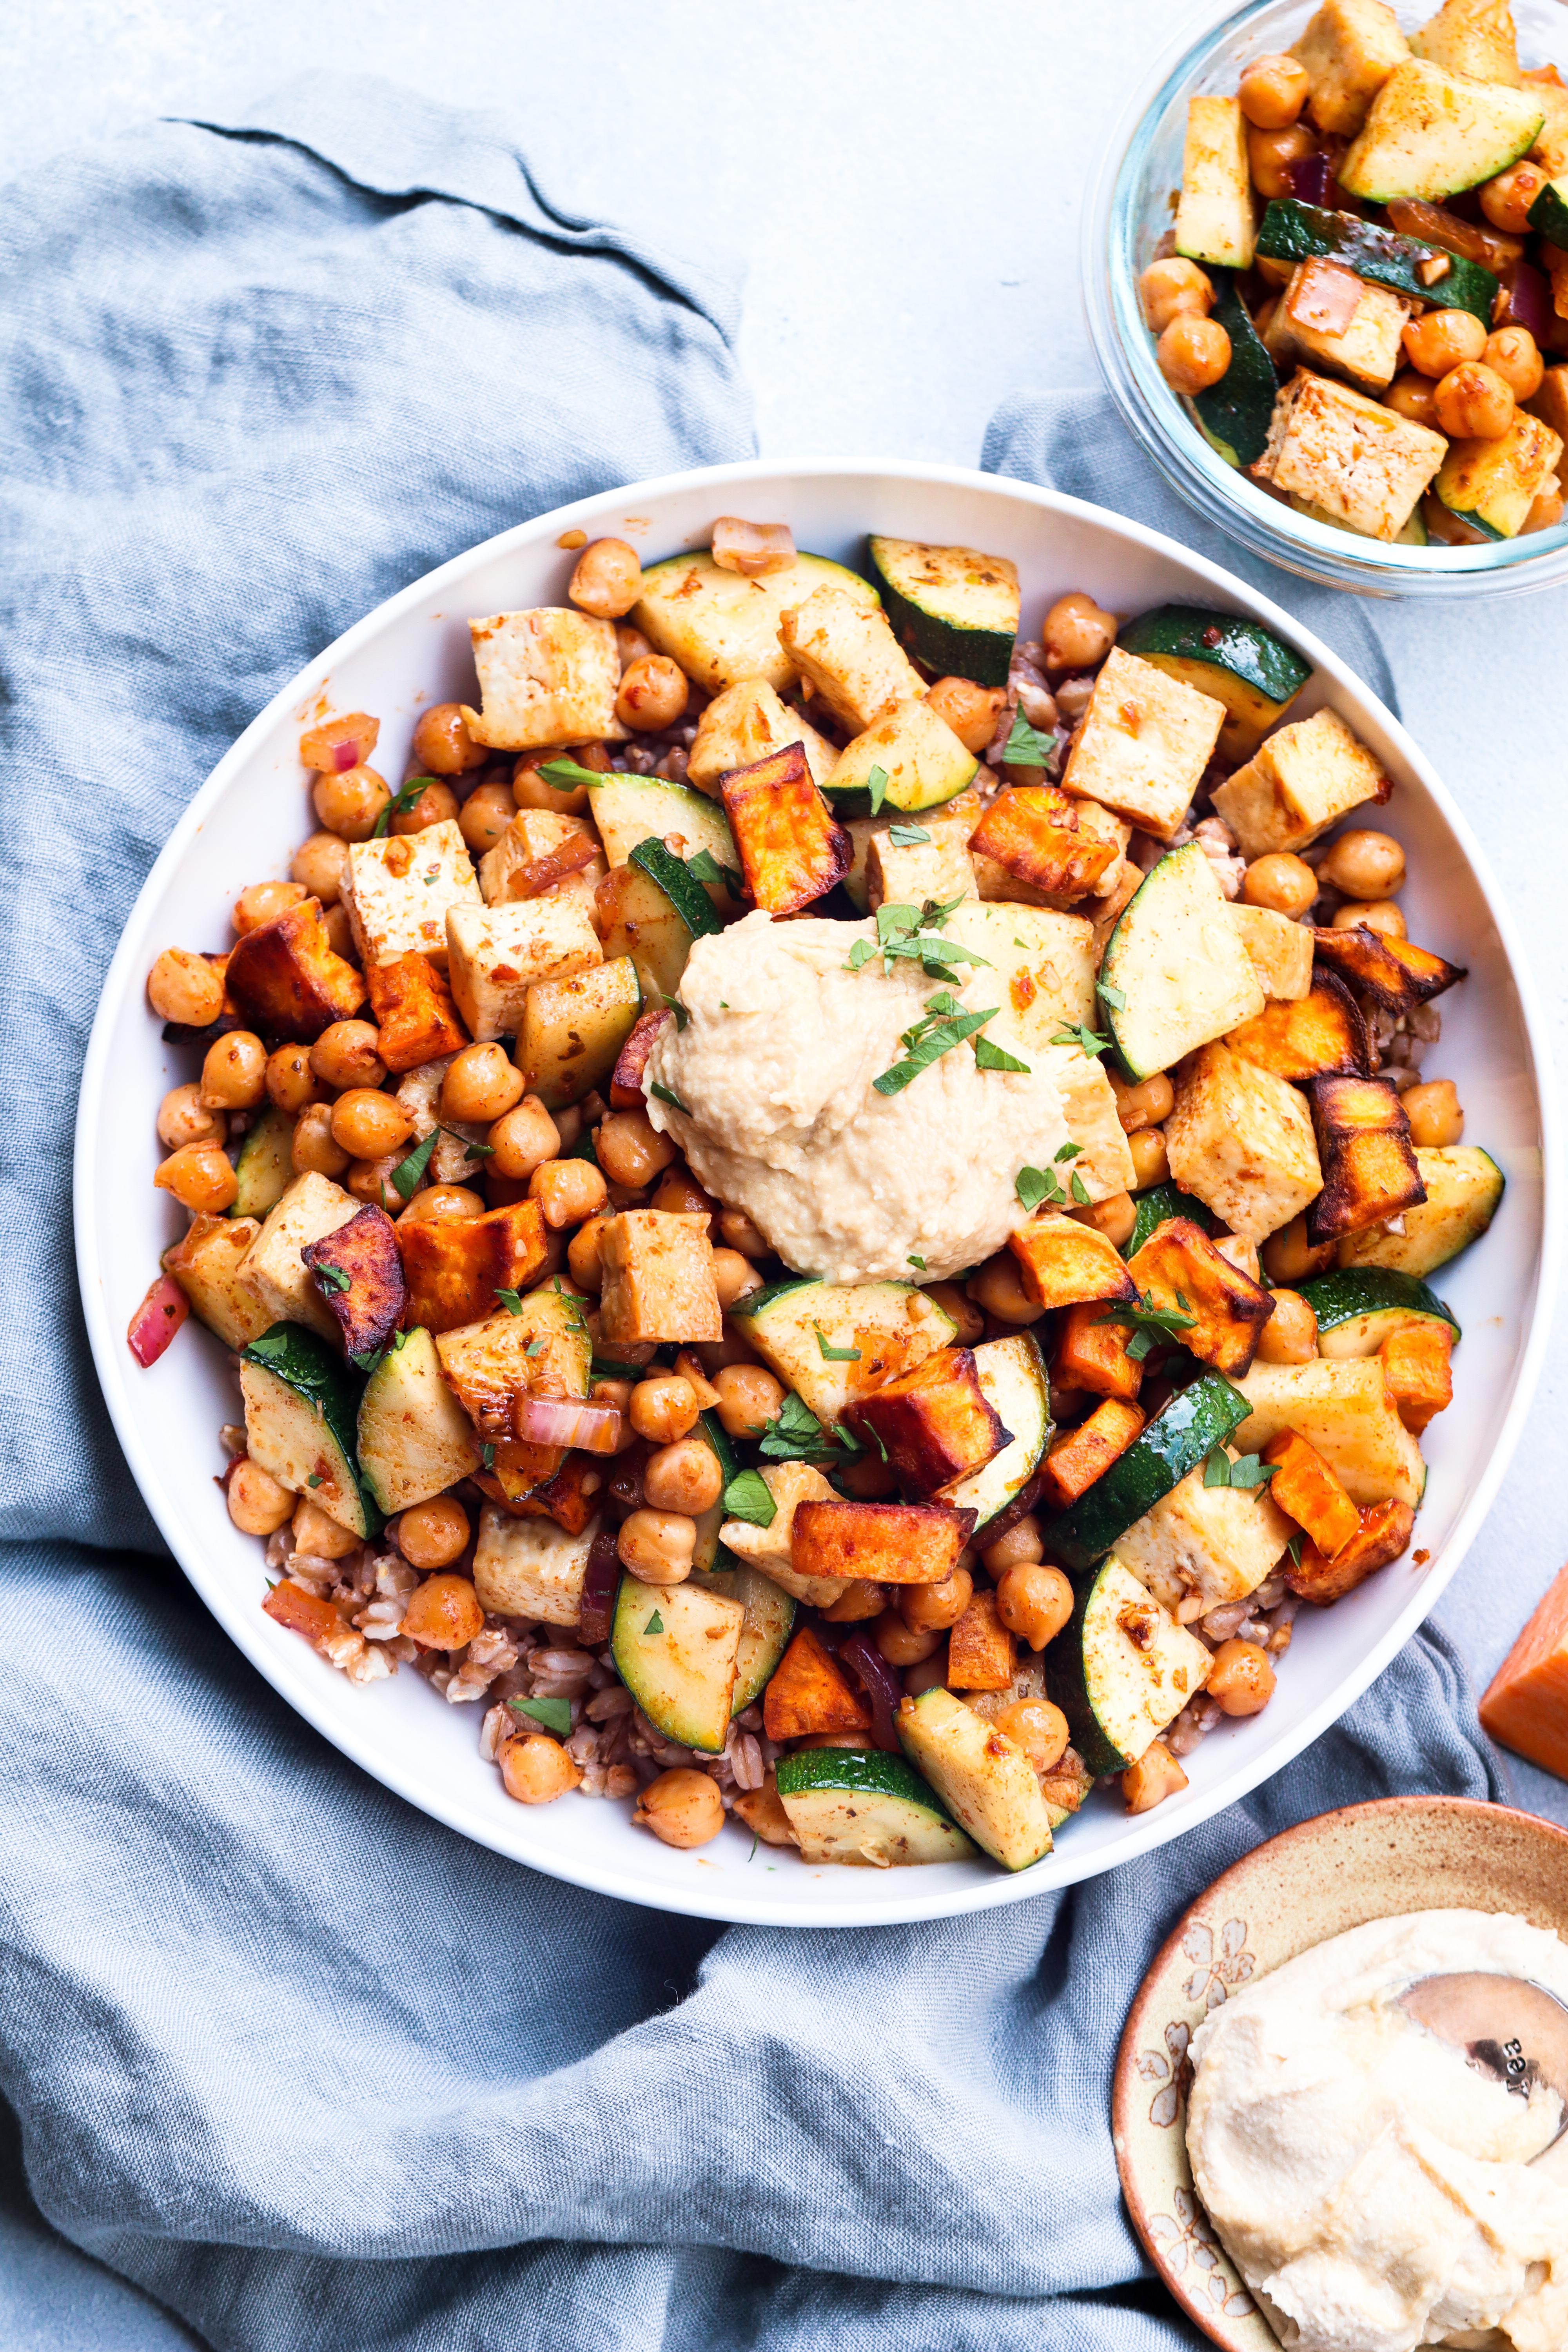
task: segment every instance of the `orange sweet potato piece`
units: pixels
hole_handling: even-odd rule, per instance
[[[1520,1634],[1479,1706],[1481,1723],[1491,1738],[1544,1770],[1568,1780],[1568,1570],[1566,1567],[1557,1577]]]
[[[547,1233],[541,1203],[531,1199],[494,1209],[474,1218],[438,1222],[405,1214],[394,1229],[408,1288],[408,1320],[437,1334],[482,1320],[496,1311],[498,1290],[524,1290],[544,1265],[548,1252]]]
[[[1137,1287],[1118,1251],[1104,1234],[1058,1211],[1043,1211],[1009,1235],[1009,1246],[1018,1261],[1022,1286],[1036,1304],[1052,1309],[1089,1301],[1134,1300]]]
[[[604,1461],[578,1449],[568,1453],[559,1471],[542,1485],[533,1487],[515,1504],[510,1502],[502,1487],[502,1496],[518,1516],[547,1516],[570,1535],[581,1534],[600,1506],[608,1473]],[[543,1454],[555,1449],[538,1448],[532,1450]]]
[[[1126,1327],[1100,1320],[1108,1310],[1098,1301],[1068,1307],[1064,1315],[1051,1369],[1052,1386],[1062,1390],[1081,1389],[1098,1395],[1132,1401],[1142,1386],[1142,1364],[1127,1353],[1127,1342],[1133,1333]]]
[[[858,1438],[882,1451],[907,1495],[918,1500],[982,1466],[1012,1440],[981,1388],[973,1350],[952,1347],[937,1350],[913,1370],[847,1405],[841,1418]]]
[[[1357,1507],[1332,1467],[1310,1443],[1293,1431],[1286,1430],[1263,1448],[1262,1461],[1276,1467],[1269,1492],[1278,1507],[1302,1528],[1325,1559],[1331,1559],[1358,1535],[1360,1517]]]
[[[1227,1259],[1194,1221],[1177,1216],[1160,1225],[1129,1263],[1128,1272],[1138,1291],[1155,1307],[1188,1314],[1195,1319],[1176,1333],[1179,1342],[1201,1360],[1227,1374],[1239,1377],[1250,1368],[1263,1327],[1275,1311],[1271,1294]]]
[[[1467,970],[1410,942],[1361,927],[1342,929],[1314,929],[1314,958],[1336,970],[1357,993],[1370,998],[1379,1010],[1397,1018],[1439,994],[1467,976]]]
[[[652,1048],[665,1025],[675,1017],[667,1006],[657,1006],[641,1013],[623,1044],[611,1078],[609,1096],[611,1107],[616,1109],[644,1109],[646,1101],[642,1079]]]
[[[1308,995],[1300,1000],[1269,1002],[1263,1012],[1228,1034],[1224,1042],[1241,1057],[1290,1083],[1324,1075],[1367,1076],[1371,1068],[1365,1024],[1359,1008],[1343,982],[1331,970],[1316,969]]]
[[[1400,1556],[1408,1546],[1415,1517],[1409,1505],[1390,1499],[1362,1508],[1356,1534],[1335,1554],[1327,1558],[1309,1536],[1303,1539],[1300,1562],[1285,1570],[1289,1589],[1318,1606],[1327,1606],[1345,1596],[1374,1572]]]
[[[967,1608],[952,1627],[949,1641],[946,1683],[952,1690],[989,1691],[1007,1689],[1013,1680],[1016,1665],[1015,1636],[1000,1622],[994,1592],[986,1587],[975,1591]]]
[[[1082,829],[1074,799],[1053,785],[1016,786],[995,794],[971,839],[971,855],[988,858],[1031,893],[1064,905],[1086,896],[1121,853],[1118,842]]]
[[[242,937],[229,955],[225,976],[226,990],[253,1029],[268,1041],[312,1042],[331,1024],[353,1016],[366,999],[366,984],[359,971],[331,949],[318,900],[307,898]]]
[[[807,1500],[798,1503],[792,1524],[791,1566],[805,1575],[905,1585],[942,1583],[951,1575],[975,1525],[976,1512],[935,1503],[912,1504]]]
[[[342,1620],[331,1601],[291,1579],[284,1579],[270,1590],[262,1604],[265,1613],[288,1629],[298,1633],[313,1644],[342,1628]]]
[[[1322,1188],[1306,1211],[1308,1241],[1315,1245],[1340,1240],[1426,1200],[1404,1104],[1389,1080],[1333,1076],[1310,1081],[1307,1089],[1323,1179]]]
[[[1052,1444],[1041,1470],[1042,1498],[1057,1509],[1065,1509],[1079,1497],[1136,1439],[1144,1425],[1144,1414],[1138,1406],[1117,1398],[1106,1398],[1079,1427],[1065,1431]]]
[[[402,1075],[429,1061],[460,1050],[468,1042],[446,979],[426,957],[412,952],[378,966],[373,962],[365,973],[372,1012],[379,1029],[378,1055],[390,1071]]]
[[[869,1730],[871,1714],[849,1685],[828,1651],[809,1627],[803,1626],[794,1636],[767,1686],[763,1708],[764,1727],[769,1739],[779,1740],[844,1731]]]
[[[836,819],[812,777],[802,745],[795,743],[744,768],[730,772],[720,778],[721,792],[740,856],[746,884],[756,906],[776,915],[790,913],[823,896],[849,870],[854,847],[848,833]]]
[[[384,1347],[403,1319],[408,1297],[395,1225],[383,1208],[371,1205],[300,1251],[302,1260],[312,1271],[324,1302],[338,1324],[346,1356],[370,1355]]]
[[[1386,1385],[1405,1426],[1418,1436],[1436,1413],[1446,1409],[1452,1398],[1451,1354],[1454,1336],[1448,1325],[1425,1322],[1394,1332],[1379,1349]]]

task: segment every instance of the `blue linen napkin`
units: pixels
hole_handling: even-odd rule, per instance
[[[241,1660],[165,1559],[106,1426],[76,1316],[62,1172],[70,1105],[100,975],[142,875],[194,787],[251,713],[319,644],[408,578],[511,520],[595,487],[746,451],[728,279],[550,207],[500,127],[371,85],[311,84],[226,126],[163,126],[11,193],[0,222],[0,342],[6,561],[0,580],[7,928],[2,939],[9,1318],[0,1334],[5,1543],[1,1559],[0,2084],[16,2124],[0,2136],[0,2344],[57,2352],[210,2345],[228,2352],[599,2346],[1158,2352],[1192,2338],[1148,2273],[1120,2207],[1106,2107],[1109,2069],[1131,1992],[1174,1912],[1259,1837],[1331,1805],[1420,1787],[1500,1795],[1455,1656],[1439,1635],[1418,1639],[1336,1730],[1246,1804],[1114,1878],[965,1920],[851,1934],[721,1929],[595,1898],[468,1845],[381,1790],[301,1724]],[[994,461],[1040,463],[1021,423]]]

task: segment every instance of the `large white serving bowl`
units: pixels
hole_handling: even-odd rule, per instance
[[[1510,920],[1457,804],[1413,740],[1339,659],[1275,605],[1166,538],[1081,501],[977,473],[914,464],[755,462],[679,476],[581,501],[487,541],[391,598],[308,667],[248,727],[198,793],[148,877],[108,975],[83,1073],[75,1167],[78,1258],[88,1327],[110,1413],[150,1508],[189,1579],[245,1654],[310,1724],[375,1778],[458,1832],[545,1872],[620,1898],[702,1916],[799,1927],[893,1923],[1009,1903],[1088,1878],[1152,1850],[1247,1792],[1331,1724],[1414,1633],[1453,1574],[1496,1493],[1521,1428],[1539,1370],[1555,1284],[1557,1160],[1543,1026]],[[126,1323],[184,1218],[150,1182],[157,1154],[153,1116],[163,1090],[194,1074],[189,1051],[163,1046],[142,987],[150,961],[167,944],[216,948],[242,886],[287,872],[295,846],[314,827],[297,737],[320,700],[380,716],[379,770],[400,780],[421,707],[474,692],[468,618],[563,599],[572,563],[563,533],[625,535],[649,559],[707,542],[713,519],[728,511],[790,522],[799,545],[855,564],[868,531],[981,546],[1017,562],[1028,635],[1058,593],[1081,588],[1122,615],[1178,597],[1254,616],[1291,640],[1317,667],[1298,714],[1328,702],[1375,751],[1399,786],[1379,820],[1407,845],[1411,877],[1404,899],[1413,937],[1469,967],[1469,981],[1443,1000],[1444,1034],[1434,1066],[1458,1083],[1469,1140],[1486,1145],[1506,1172],[1509,1189],[1492,1231],[1437,1281],[1463,1325],[1453,1406],[1429,1431],[1430,1480],[1415,1541],[1420,1548],[1329,1612],[1306,1612],[1266,1713],[1215,1731],[1189,1760],[1190,1789],[1145,1817],[1128,1819],[1114,1790],[1098,1792],[1044,1863],[1015,1877],[987,1863],[886,1870],[812,1869],[731,1827],[698,1853],[671,1852],[629,1823],[630,1804],[568,1798],[536,1811],[513,1804],[476,1749],[481,1708],[447,1706],[413,1672],[357,1690],[265,1615],[262,1546],[233,1529],[217,1486],[219,1424],[240,1418],[237,1385],[224,1349],[194,1324],[151,1371],[139,1369],[126,1346]]]

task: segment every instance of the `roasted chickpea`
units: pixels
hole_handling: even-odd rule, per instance
[[[1413,368],[1397,373],[1384,395],[1384,404],[1397,415],[1436,431],[1436,383]]]
[[[701,1438],[687,1436],[663,1445],[647,1460],[643,1475],[644,1494],[649,1507],[695,1518],[720,1502],[724,1475],[712,1448]],[[641,1389],[650,1385],[643,1381],[633,1392],[634,1402]]]
[[[711,1265],[720,1307],[727,1313],[739,1300],[763,1288],[763,1278],[749,1260],[737,1252],[727,1248],[718,1248],[711,1251]]]
[[[966,1285],[967,1296],[988,1314],[1009,1324],[1026,1325],[1037,1321],[1047,1310],[1029,1295],[1024,1285],[1019,1261],[1010,1249],[1003,1249],[988,1259]]]
[[[1163,331],[1156,343],[1156,362],[1166,381],[1178,392],[1189,395],[1211,387],[1226,374],[1231,361],[1231,345],[1228,332],[1219,321],[1190,311],[1179,314]]]
[[[1058,1568],[1025,1562],[1006,1570],[996,1586],[996,1610],[1003,1624],[1037,1652],[1046,1647],[1068,1622],[1074,1606],[1071,1583]]]
[[[294,1512],[296,1498],[292,1492],[255,1462],[245,1456],[235,1463],[226,1486],[226,1498],[230,1520],[240,1532],[254,1536],[268,1536],[283,1527]]]
[[[655,1373],[642,1381],[633,1389],[630,1403],[630,1421],[637,1434],[665,1447],[686,1436],[696,1426],[700,1410],[697,1397],[689,1383],[679,1375]]]
[[[1146,1128],[1163,1123],[1170,1116],[1174,1105],[1173,1088],[1170,1078],[1163,1073],[1134,1085],[1121,1078],[1114,1071],[1109,1075],[1116,1102],[1119,1122],[1124,1133],[1130,1135]]]
[[[463,718],[461,706],[453,701],[436,705],[423,713],[415,729],[412,750],[416,773],[426,772],[438,778],[466,773],[482,766],[490,755],[487,748],[474,740]]]
[[[1005,1708],[994,1719],[994,1727],[1024,1750],[1037,1771],[1048,1771],[1060,1762],[1069,1742],[1069,1727],[1065,1715],[1047,1698],[1024,1696]]]
[[[550,761],[565,755],[581,767],[596,768],[599,763],[586,755],[597,747],[586,747],[563,755],[556,752],[526,754],[515,763],[510,787],[516,809],[539,808],[563,814],[581,814],[589,808],[589,790],[584,784],[556,786],[540,773],[541,767]]]
[[[226,1132],[226,1118],[222,1110],[203,1102],[201,1087],[194,1082],[174,1087],[163,1096],[157,1117],[156,1129],[160,1142],[171,1153],[189,1145],[202,1143],[223,1144]]]
[[[850,1498],[858,1500],[875,1500],[892,1494],[898,1485],[889,1465],[885,1465],[873,1451],[861,1455],[837,1472],[836,1476]]]
[[[828,1622],[836,1623],[865,1622],[879,1617],[887,1606],[887,1593],[880,1584],[862,1580],[854,1580],[847,1584],[838,1600],[822,1609],[820,1613]]]
[[[523,1181],[560,1153],[564,1139],[556,1121],[536,1096],[527,1095],[491,1126],[486,1137],[493,1154],[488,1164],[493,1174]]]
[[[608,1195],[605,1177],[592,1162],[584,1160],[563,1159],[547,1162],[536,1168],[529,1180],[529,1197],[539,1201],[547,1225],[557,1231],[579,1223],[605,1210]]]
[[[688,1851],[710,1842],[723,1827],[724,1813],[721,1797],[713,1779],[694,1768],[678,1768],[660,1774],[639,1796],[632,1816],[634,1824],[648,1828],[663,1843]]]
[[[902,1675],[903,1691],[911,1697],[917,1697],[929,1689],[947,1684],[950,1662],[949,1644],[946,1638],[939,1634],[935,1637],[939,1645],[936,1651],[922,1662],[918,1662]]]
[[[1247,137],[1249,168],[1253,183],[1266,201],[1289,198],[1293,193],[1288,167],[1316,151],[1316,141],[1308,127],[1297,121],[1277,128],[1249,127]]]
[[[603,1269],[600,1253],[601,1237],[607,1217],[602,1213],[588,1219],[573,1235],[567,1248],[567,1263],[573,1282],[584,1292],[597,1292],[603,1286]]]
[[[363,711],[334,715],[304,733],[299,741],[299,757],[303,766],[325,772],[336,772],[368,759],[379,740],[380,721]]]
[[[458,1052],[443,1078],[439,1101],[441,1118],[455,1123],[493,1123],[520,1103],[524,1091],[524,1078],[499,1043],[474,1044]]]
[[[1510,235],[1522,236],[1530,230],[1530,210],[1550,176],[1542,166],[1523,159],[1480,186],[1478,193],[1481,209],[1492,226]]]
[[[1310,866],[1290,853],[1267,853],[1248,864],[1243,878],[1241,895],[1244,902],[1295,919],[1305,914],[1317,898],[1320,884]]]
[[[655,647],[640,630],[624,621],[616,624],[616,634],[619,667],[622,673],[635,661],[654,653]]]
[[[944,1645],[944,1633],[942,1628],[911,1625],[897,1609],[889,1609],[873,1622],[870,1634],[880,1655],[890,1664],[902,1671],[930,1658]]]
[[[1215,1652],[1205,1691],[1227,1717],[1248,1717],[1262,1710],[1273,1695],[1277,1676],[1263,1648],[1235,1637],[1223,1643]]]
[[[662,1176],[653,1192],[649,1204],[657,1212],[699,1215],[706,1217],[710,1236],[718,1205],[678,1160]]]
[[[778,1417],[786,1393],[782,1383],[762,1366],[752,1363],[733,1363],[711,1372],[710,1377],[719,1400],[716,1409],[723,1430],[732,1438],[759,1437],[767,1424]]]
[[[579,1786],[583,1772],[560,1743],[542,1732],[510,1740],[500,1749],[499,1759],[503,1784],[509,1796],[522,1804],[547,1804]]]
[[[487,1204],[479,1193],[470,1187],[448,1184],[437,1184],[418,1192],[410,1202],[405,1214],[419,1223],[467,1222],[485,1213]]]
[[[170,949],[160,954],[151,968],[146,987],[149,1002],[154,1013],[163,1021],[198,1028],[206,1026],[220,1017],[225,994],[222,978],[205,957],[184,950]]]
[[[1464,1116],[1454,1082],[1447,1080],[1426,1081],[1407,1090],[1401,1098],[1409,1122],[1412,1142],[1429,1149],[1449,1148],[1462,1141]]]
[[[1334,1261],[1335,1246],[1331,1244],[1315,1246],[1308,1240],[1306,1218],[1304,1212],[1267,1239],[1260,1247],[1260,1257],[1264,1270],[1274,1284],[1293,1285],[1310,1276],[1322,1271]]]
[[[510,787],[501,782],[479,785],[463,804],[458,821],[464,842],[476,857],[483,856],[507,833],[516,814],[517,804]]]
[[[1119,1250],[1131,1238],[1136,1223],[1137,1211],[1130,1192],[1121,1192],[1109,1195],[1099,1202],[1073,1209],[1068,1213],[1106,1236]]]
[[[1433,380],[1443,378],[1462,363],[1479,361],[1487,342],[1487,327],[1468,310],[1435,309],[1409,320],[1401,333],[1401,342],[1411,366],[1421,375]]]
[[[1294,1364],[1312,1361],[1318,1354],[1318,1336],[1315,1314],[1310,1305],[1296,1291],[1280,1286],[1272,1292],[1274,1311],[1262,1328],[1258,1349],[1259,1360],[1269,1364]]]
[[[1563,519],[1564,508],[1563,488],[1557,478],[1550,476],[1536,496],[1521,528],[1521,535],[1556,528]]]
[[[292,1513],[291,1533],[295,1552],[328,1560],[342,1559],[360,1548],[361,1538],[331,1518],[310,1496],[305,1496],[300,1498]]]
[[[352,1155],[334,1141],[331,1128],[331,1106],[325,1103],[308,1104],[296,1118],[291,1142],[291,1164],[296,1175],[312,1171],[336,1178],[348,1167]]]
[[[291,1117],[310,1103],[321,1100],[324,1093],[310,1066],[309,1048],[298,1044],[280,1046],[268,1058],[264,1083],[268,1101]]]
[[[1524,326],[1511,323],[1495,331],[1486,339],[1483,360],[1504,380],[1520,404],[1529,400],[1539,391],[1544,376],[1544,362],[1532,333]]]
[[[1127,1138],[1128,1148],[1133,1162],[1135,1190],[1143,1191],[1165,1181],[1170,1173],[1166,1143],[1163,1132],[1159,1127],[1139,1129]]]
[[[319,831],[309,837],[295,855],[290,870],[292,879],[325,908],[339,902],[346,871],[348,845],[342,838],[331,833]]]
[[[1507,430],[1516,411],[1513,392],[1504,378],[1494,369],[1477,360],[1453,367],[1437,383],[1434,405],[1439,429],[1452,438],[1494,438]]]
[[[956,677],[941,678],[928,690],[927,704],[958,737],[967,751],[977,756],[986,749],[996,730],[999,713],[1006,699],[1004,689],[984,688],[973,681]]]
[[[679,1157],[679,1148],[673,1138],[655,1130],[644,1109],[607,1112],[597,1129],[595,1146],[601,1169],[609,1181],[634,1190],[642,1190]]]
[[[638,600],[641,591],[641,564],[636,551],[625,541],[612,537],[592,541],[583,551],[573,572],[567,593],[572,603],[597,619],[620,620]]]
[[[685,711],[689,695],[688,680],[677,663],[666,656],[655,655],[639,657],[627,667],[621,679],[616,705],[616,716],[623,725],[639,732],[657,732],[674,726]]]
[[[237,937],[244,937],[304,900],[308,893],[298,880],[288,881],[269,880],[249,886],[240,892],[233,910],[232,924]]]
[[[356,1086],[342,1094],[332,1107],[331,1123],[333,1140],[353,1159],[371,1160],[391,1153],[409,1139],[413,1132],[413,1120],[394,1097],[371,1087]]]
[[[1338,908],[1332,919],[1331,928],[1360,928],[1402,939],[1407,936],[1405,918],[1396,903],[1385,900],[1369,901],[1348,900]]]
[[[1357,900],[1387,899],[1401,888],[1405,878],[1405,857],[1402,846],[1393,836],[1376,830],[1355,828],[1339,836],[1331,845],[1319,869],[1321,879]]]
[[[1144,316],[1151,331],[1157,336],[1180,314],[1208,315],[1215,298],[1213,283],[1198,264],[1177,256],[1155,260],[1142,271],[1138,284]]]
[[[925,1286],[924,1295],[952,1320],[956,1328],[953,1345],[971,1346],[983,1336],[984,1326],[984,1313],[954,1282],[940,1282]]]
[[[388,1075],[379,1054],[379,1031],[371,1022],[350,1018],[329,1024],[309,1049],[310,1066],[320,1080],[336,1089],[378,1087]]]
[[[235,1110],[253,1108],[265,1098],[268,1055],[260,1038],[247,1030],[233,1030],[216,1039],[204,1059],[201,1085],[202,1097],[207,1108]]]
[[[1187,1786],[1189,1781],[1181,1765],[1163,1742],[1155,1739],[1138,1760],[1123,1771],[1120,1781],[1129,1814],[1137,1815],[1148,1811]]]
[[[194,1213],[221,1213],[231,1206],[237,1193],[237,1178],[225,1153],[215,1142],[196,1142],[182,1147],[159,1165],[153,1180],[156,1188],[168,1191],[184,1207]]]
[[[395,812],[390,822],[389,834],[399,837],[414,835],[436,824],[458,819],[461,808],[457,795],[449,786],[437,781],[428,782],[414,802]]]
[[[406,1154],[400,1150],[368,1160],[353,1160],[340,1181],[355,1199],[382,1210],[395,1222],[411,1211],[393,1179]],[[415,1193],[414,1199],[422,1202],[426,1196],[422,1192]]]
[[[1056,601],[1046,616],[1041,637],[1048,669],[1075,670],[1096,667],[1105,660],[1115,642],[1118,626],[1114,614],[1099,606],[1087,592],[1070,592]]]
[[[362,765],[339,773],[320,774],[312,789],[312,800],[318,820],[324,830],[352,844],[370,839],[381,813],[393,797],[384,779],[371,768]]]
[[[617,1546],[620,1560],[634,1574],[651,1584],[672,1585],[685,1580],[691,1572],[696,1539],[695,1521],[689,1515],[645,1507],[632,1511],[618,1530]]]
[[[427,1576],[410,1596],[405,1606],[401,1632],[422,1647],[449,1652],[465,1647],[483,1629],[484,1614],[470,1580],[458,1574],[440,1572]]]
[[[1037,1564],[1043,1559],[1043,1547],[1038,1520],[1031,1514],[1026,1514],[1004,1534],[986,1546],[980,1556],[986,1570],[995,1580],[1015,1566]]]
[[[969,1569],[960,1565],[941,1583],[904,1586],[898,1590],[896,1605],[906,1624],[914,1630],[944,1632],[958,1621],[969,1605],[973,1593],[973,1579]]]
[[[346,906],[341,903],[323,909],[322,926],[329,948],[337,955],[351,962],[357,961],[358,952],[353,938],[353,929]]]
[[[1279,131],[1297,122],[1310,87],[1306,68],[1294,58],[1285,54],[1268,54],[1255,60],[1242,75],[1238,90],[1240,108],[1249,125],[1265,131]]]
[[[395,1524],[398,1549],[411,1566],[423,1571],[448,1569],[462,1555],[470,1540],[471,1528],[466,1511],[451,1496],[442,1495],[405,1508]]]
[[[767,1255],[769,1245],[765,1237],[743,1211],[725,1207],[720,1213],[719,1230],[725,1245],[749,1258],[755,1258]]]

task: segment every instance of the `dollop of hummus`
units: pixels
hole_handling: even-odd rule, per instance
[[[1475,1971],[1523,1978],[1568,2000],[1568,1946],[1518,1916],[1440,1909],[1368,1924],[1308,1951],[1228,1999],[1195,2032],[1186,2139],[1195,2184],[1221,2239],[1282,2342],[1294,2352],[1414,2352],[1422,2346],[1561,2352],[1568,2343],[1568,2138],[1556,2138],[1563,2116],[1558,2094],[1538,2079],[1524,2098],[1409,2018],[1398,1998],[1421,1977]]]
[[[742,1208],[790,1268],[839,1282],[943,1277],[988,1257],[1026,1218],[1015,1185],[1022,1166],[1049,1167],[1070,1137],[1054,1070],[981,1071],[967,1042],[940,1055],[898,1094],[878,1094],[872,1082],[906,1055],[901,1034],[922,1019],[931,998],[946,990],[969,1011],[996,1003],[996,973],[975,967],[961,985],[931,979],[912,961],[846,969],[851,945],[876,938],[875,925],[811,918],[778,922],[761,911],[694,944],[679,987],[687,1023],[666,1026],[650,1055],[644,1081],[650,1122],[677,1139],[697,1178],[726,1204]],[[1094,1198],[1110,1188],[1085,1182]]]

